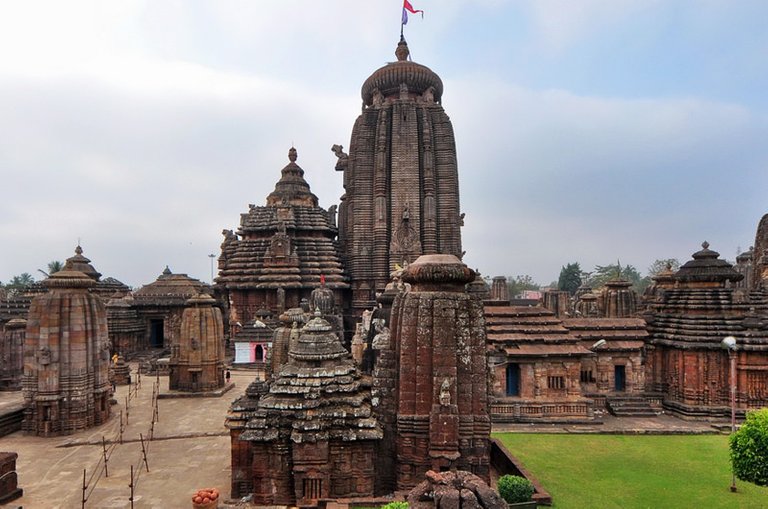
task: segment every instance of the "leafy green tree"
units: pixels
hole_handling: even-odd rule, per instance
[[[35,281],[31,274],[25,272],[21,274],[13,277],[5,286],[6,290],[7,290],[11,293],[15,293],[20,291],[32,285]]]
[[[518,275],[514,277],[507,275],[507,282],[509,291],[509,295],[513,298],[526,290],[539,290],[541,286],[537,283],[535,283],[530,275]]]
[[[52,261],[47,264],[48,270],[48,274],[51,275],[63,269],[64,265],[61,261],[55,260]]]
[[[617,263],[604,266],[596,266],[589,281],[590,286],[594,289],[601,288],[609,281],[618,277],[630,281],[637,292],[641,285],[642,275],[631,265],[622,266]]]
[[[732,465],[734,472],[739,479],[761,486],[768,486],[768,408],[763,408],[759,410],[748,412],[744,423],[730,438],[730,452]]]
[[[582,283],[581,274],[581,269],[579,263],[575,262],[576,263],[570,263],[562,267],[561,270],[558,281],[557,288],[562,291],[567,291],[573,295]]]
[[[674,258],[670,258],[668,259],[658,259],[653,262],[648,268],[647,272],[649,277],[653,277],[664,271],[668,268],[674,272],[675,272],[679,269],[681,265],[680,261]]]

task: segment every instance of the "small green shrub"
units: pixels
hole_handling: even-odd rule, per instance
[[[409,506],[407,502],[403,501],[393,501],[381,507],[380,509],[408,509]]]
[[[759,410],[748,412],[744,424],[730,438],[730,453],[733,470],[739,479],[761,486],[768,486],[768,407]]]
[[[507,503],[529,502],[535,490],[533,484],[527,479],[521,476],[509,475],[504,475],[498,479],[497,486],[499,494]]]

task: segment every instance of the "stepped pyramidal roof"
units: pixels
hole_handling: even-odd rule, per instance
[[[224,230],[224,240],[219,265],[219,276],[215,281],[228,289],[250,289],[307,288],[320,287],[323,275],[328,288],[348,288],[336,242],[335,210],[328,211],[318,206],[318,201],[304,178],[304,171],[296,162],[298,153],[294,147],[289,150],[289,164],[282,169],[280,180],[276,183],[274,191],[267,197],[266,206],[251,205],[248,212],[241,214],[240,226],[236,233],[231,230]]]

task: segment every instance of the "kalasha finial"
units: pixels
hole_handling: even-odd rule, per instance
[[[83,251],[80,245],[78,244],[76,247],[75,251],[76,255],[81,255]]]
[[[295,162],[297,159],[297,150],[293,147],[292,146],[289,150],[288,157],[290,162]]]
[[[702,244],[702,248],[706,250],[707,249],[708,249],[710,244],[706,241],[705,240]]]
[[[402,34],[400,40],[397,46],[395,54],[399,62],[400,61],[406,61],[409,55],[409,51],[407,43]]]

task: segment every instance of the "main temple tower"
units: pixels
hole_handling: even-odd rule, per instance
[[[395,266],[410,263],[423,254],[450,254],[460,258],[462,254],[457,163],[454,134],[451,122],[441,105],[443,85],[439,76],[425,66],[410,61],[407,43],[401,36],[396,52],[397,60],[375,71],[362,86],[363,111],[356,121],[353,129],[349,156],[334,147],[339,159],[336,170],[344,171],[344,194],[341,199],[339,223],[339,238],[346,269],[352,284],[352,306],[356,314],[374,306],[376,292],[384,289]]]

